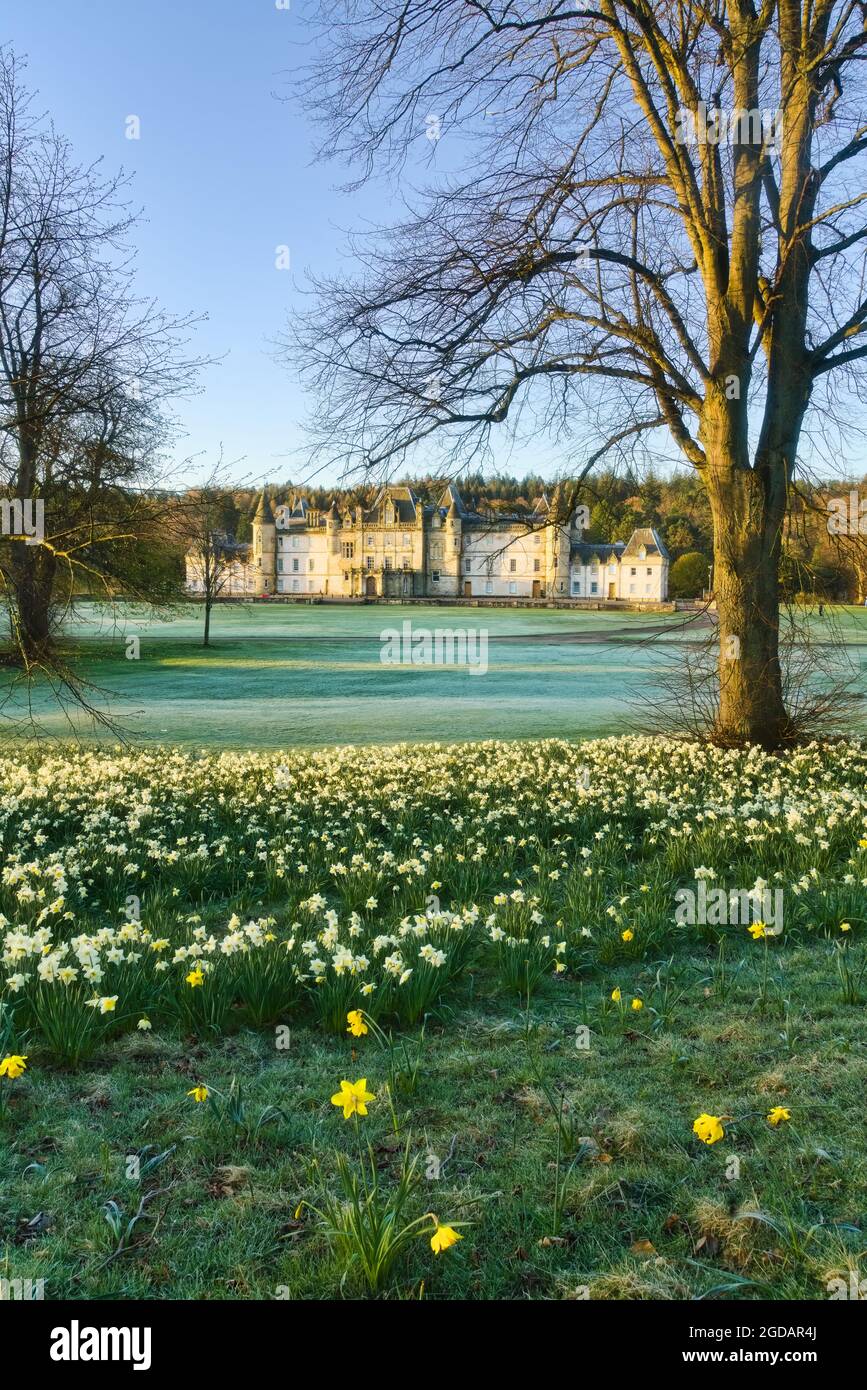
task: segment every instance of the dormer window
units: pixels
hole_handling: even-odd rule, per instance
[[[639,559],[643,560],[646,558],[647,552],[646,548],[643,544],[639,550]]]
[[[394,524],[395,520],[395,514],[392,502],[390,500],[386,503],[385,512],[385,524],[390,526]]]

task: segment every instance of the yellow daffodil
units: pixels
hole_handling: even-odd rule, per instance
[[[777,1106],[772,1109],[767,1116],[768,1123],[776,1128],[780,1123],[791,1120],[790,1112],[786,1107]]]
[[[750,934],[753,938],[755,940],[763,938],[766,934],[766,925],[760,921],[749,925],[748,929]]]
[[[611,993],[611,1000],[615,1002],[620,1002],[622,997],[620,988],[615,988]]]
[[[631,942],[634,938],[634,930],[627,928],[621,934],[621,939],[625,942]]]
[[[187,983],[193,988],[198,987],[203,985],[204,977],[203,971],[197,967],[189,972],[185,978]]]
[[[704,1144],[711,1145],[725,1137],[725,1131],[721,1122],[720,1117],[703,1113],[694,1121],[693,1131]]]
[[[362,1010],[353,1010],[348,1012],[347,1017],[347,1031],[355,1037],[360,1037],[366,1035],[369,1031],[367,1026],[364,1021]]]
[[[631,1009],[636,1012],[641,1010],[644,1006],[643,1002],[640,998],[636,997],[631,1000]]]
[[[207,1101],[209,1092],[207,1087],[203,1085],[198,1085],[188,1091],[187,1095],[193,1097],[196,1103],[203,1103]]]
[[[357,1114],[364,1117],[367,1113],[367,1103],[376,1100],[375,1095],[366,1091],[366,1077],[354,1083],[342,1079],[340,1085],[341,1089],[331,1097],[331,1103],[336,1106],[342,1107],[344,1119],[348,1119]]]
[[[861,838],[858,843],[858,847],[863,850],[867,848],[867,838]]]
[[[11,1080],[16,1079],[22,1075],[26,1069],[27,1054],[21,1055],[14,1054],[5,1056],[0,1063],[0,1076],[4,1076]]]
[[[102,1015],[115,1011],[118,996],[107,996],[105,997],[94,997],[94,999],[87,1001],[88,1006],[94,1008],[98,1008]]]
[[[848,932],[852,929],[848,922],[844,922],[840,924],[840,928],[841,932]]]
[[[463,1238],[453,1227],[440,1223],[435,1219],[435,1229],[430,1242],[432,1251],[436,1255],[448,1249]]]

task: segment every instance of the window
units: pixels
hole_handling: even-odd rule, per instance
[[[292,563],[292,569],[294,573],[297,573],[299,569],[299,562],[297,558],[293,558]]]
[[[432,583],[439,583],[440,579],[440,573],[437,569],[432,572]]]
[[[637,569],[635,568],[631,568],[630,571],[630,575],[634,577],[637,573]]]
[[[472,563],[471,559],[465,559],[464,564],[464,574],[471,574],[471,567]]]
[[[315,562],[313,558],[310,558],[308,562],[308,569],[311,573],[315,567]]]
[[[348,582],[350,577],[349,572],[344,571],[343,577],[344,581]]]
[[[646,584],[645,585],[645,592],[646,594],[650,594],[652,585],[648,583]]]
[[[534,570],[536,573],[540,572],[540,560],[536,557],[533,562]]]
[[[591,582],[590,587],[590,591],[592,595],[598,593],[598,582]]]
[[[580,579],[573,579],[572,583],[572,587],[573,595],[580,595],[581,591],[581,583]]]
[[[516,559],[510,559],[509,568],[511,573],[515,573],[517,568],[517,563]]]
[[[490,581],[486,581],[485,586],[485,594],[493,594],[493,583]]]
[[[634,594],[636,590],[636,585],[634,584],[630,584],[629,589],[630,594]]]
[[[509,594],[517,594],[517,586],[515,582],[509,582]]]
[[[650,576],[652,575],[652,567],[647,567],[646,572],[647,575]]]
[[[384,568],[389,571],[392,567],[392,560],[390,556],[384,556]]]
[[[299,591],[299,580],[292,580],[292,588],[293,592]]]
[[[374,558],[371,554],[366,557],[366,567],[369,571],[373,569],[374,562]]]
[[[283,559],[278,557],[277,566],[278,571],[283,571]]]
[[[291,545],[293,549],[297,549],[299,545],[299,538],[296,536],[292,536],[291,541]]]
[[[373,547],[374,543],[374,537],[372,534],[368,533],[366,540],[367,547]]]
[[[616,568],[617,568],[615,563],[610,563],[608,567],[608,572],[611,576],[616,574]]]
[[[408,571],[411,567],[411,558],[405,555],[402,559],[402,568]]]

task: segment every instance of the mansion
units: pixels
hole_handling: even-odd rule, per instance
[[[447,487],[436,504],[424,505],[410,485],[384,486],[370,508],[340,506],[333,500],[328,510],[313,510],[304,499],[275,506],[263,491],[253,523],[252,544],[237,544],[227,537],[218,542],[220,598],[266,596],[352,598],[576,599],[654,604],[667,599],[669,555],[654,528],[637,528],[626,542],[599,544],[583,541],[579,519],[557,524],[557,493],[552,505],[544,495],[527,514],[480,513],[467,507],[454,484]],[[192,595],[203,591],[201,558],[192,550],[187,557],[187,586]]]

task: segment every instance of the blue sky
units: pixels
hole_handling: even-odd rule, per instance
[[[5,8],[1,36],[30,60],[26,80],[83,161],[103,156],[108,170],[121,166],[134,173],[133,201],[144,208],[144,222],[135,232],[141,292],[155,295],[169,313],[208,313],[194,340],[198,353],[224,360],[204,373],[202,394],[175,407],[186,432],[175,450],[179,461],[189,454],[202,455],[187,477],[203,476],[221,446],[238,479],[302,477],[304,398],[285,367],[274,361],[270,343],[280,334],[308,267],[319,271],[338,266],[344,228],[364,216],[380,217],[387,192],[372,187],[350,197],[333,189],[343,174],[337,166],[313,166],[314,138],[303,112],[285,99],[288,75],[303,62],[305,36],[297,14],[276,8],[275,0],[85,0],[41,0]],[[275,269],[275,247],[290,247],[291,271]],[[126,120],[132,114],[141,120],[140,140],[126,139]]]

